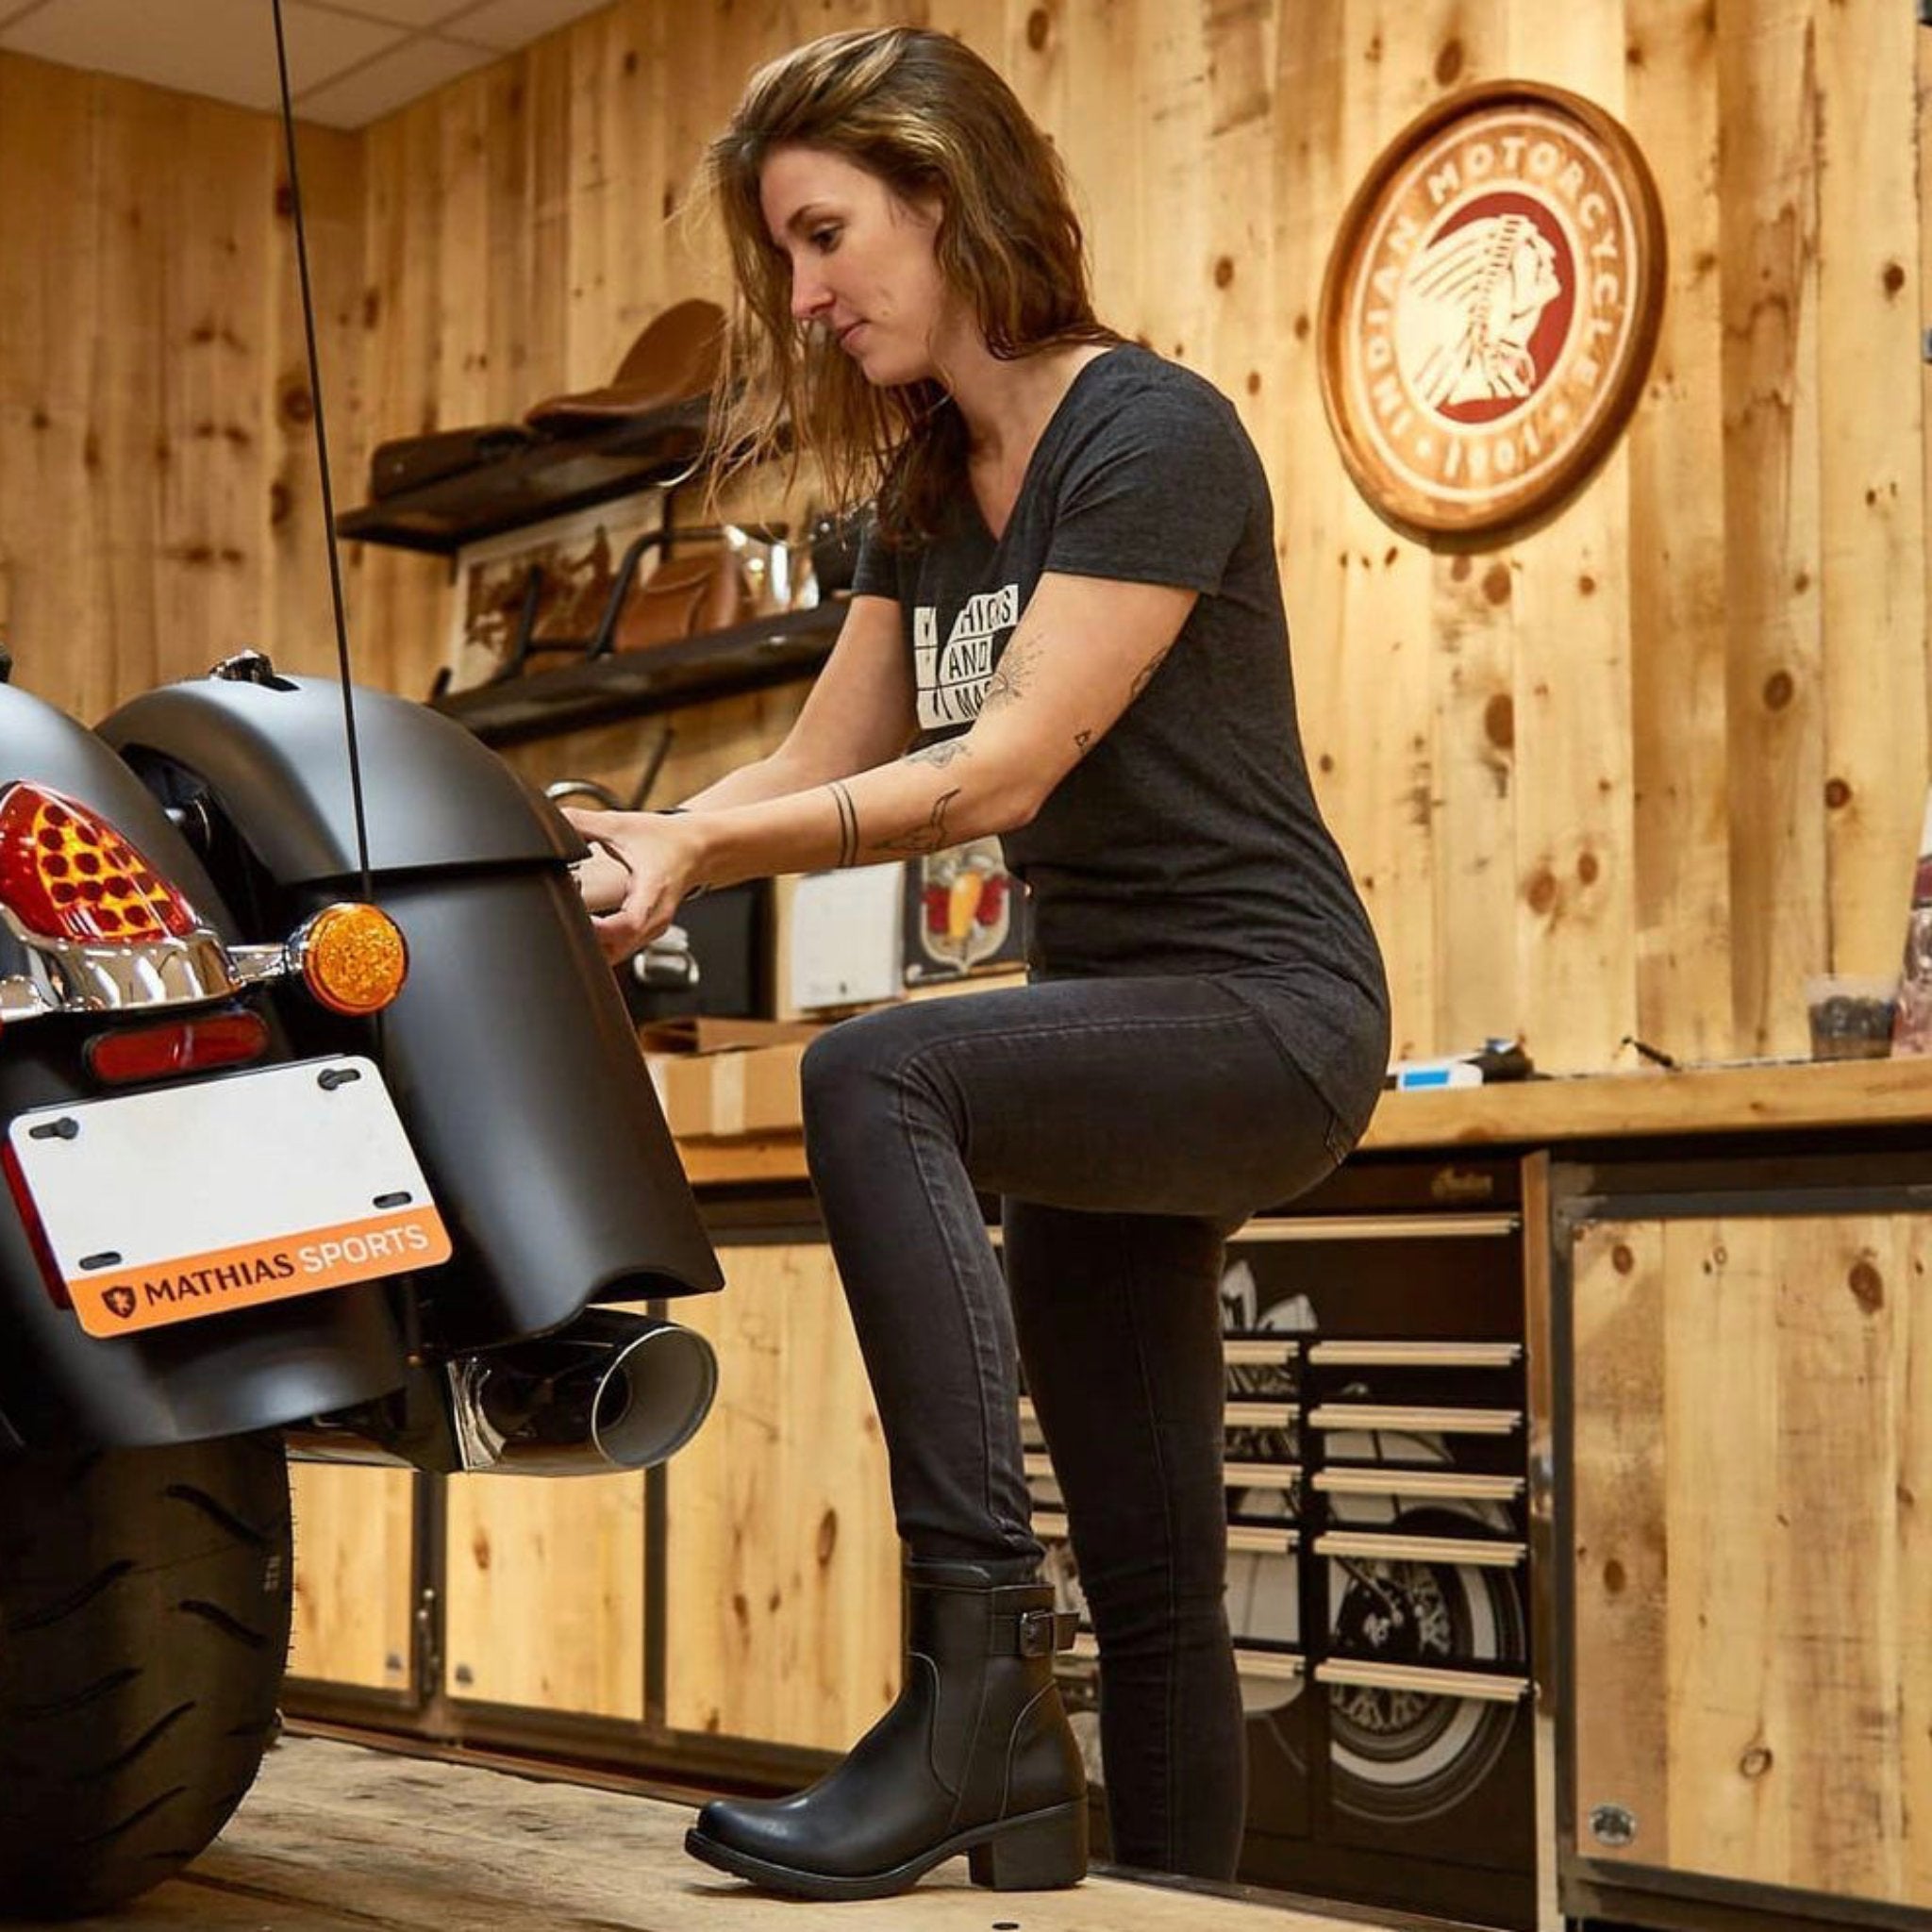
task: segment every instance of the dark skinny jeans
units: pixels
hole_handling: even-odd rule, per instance
[[[1224,1603],[1224,1375],[1219,1290],[1224,1235],[1258,1208],[1289,1199],[1328,1173],[1346,1145],[1345,1131],[1257,1016],[1222,983],[1203,977],[1069,979],[884,1009],[837,1025],[812,1043],[803,1065],[808,1161],[884,1428],[899,1533],[913,1559],[968,1558],[1030,1577],[1042,1553],[1031,1531],[1016,1406],[1021,1362],[1067,1508],[1073,1548],[1100,1646],[1101,1748],[1116,1861],[1215,1879],[1234,1874],[1246,1797],[1244,1738]],[[1003,1198],[1004,1276],[975,1191]]]

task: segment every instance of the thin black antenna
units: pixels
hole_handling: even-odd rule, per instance
[[[297,150],[281,0],[273,0],[281,108],[284,131],[321,489],[321,498],[332,598],[340,679],[341,687],[361,896],[366,903],[374,899],[343,593],[336,532],[323,391],[297,158]]]

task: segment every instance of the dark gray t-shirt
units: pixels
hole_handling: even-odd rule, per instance
[[[991,536],[968,491],[940,540],[899,551],[867,538],[853,589],[898,601],[917,675],[922,742],[969,729],[1001,653],[1045,571],[1184,587],[1201,593],[1171,654],[1114,726],[1063,779],[1029,825],[1002,836],[1009,864],[1029,889],[1030,964],[1036,978],[1176,974],[1217,976],[1261,1013],[1293,1060],[1354,1132],[1368,1119],[1387,1064],[1388,994],[1378,948],[1361,903],[1312,793],[1299,735],[1268,484],[1258,458],[1233,408],[1206,381],[1145,350],[1122,344],[1083,366],[1041,438],[1003,536]]]

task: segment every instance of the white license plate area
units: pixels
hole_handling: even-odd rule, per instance
[[[376,1067],[360,1057],[336,1057],[32,1111],[9,1123],[8,1144],[75,1312],[87,1333],[109,1337],[376,1278],[447,1259],[449,1237]]]

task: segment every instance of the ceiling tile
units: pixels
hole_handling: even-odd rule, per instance
[[[259,0],[56,0],[0,29],[0,47],[59,63],[119,75],[259,109],[272,108],[277,98],[275,39],[270,9]],[[285,5],[291,88],[298,94],[399,42],[403,30],[307,7],[297,0]]]
[[[483,4],[447,24],[444,30],[462,39],[503,50],[517,48],[567,23],[606,8],[611,0],[483,0]]]
[[[297,98],[296,108],[299,118],[346,129],[360,126],[403,106],[437,87],[495,58],[489,50],[425,36],[414,38],[353,73]]]
[[[412,29],[432,28],[474,9],[478,0],[312,0],[316,4],[344,13],[381,22],[403,25]]]

